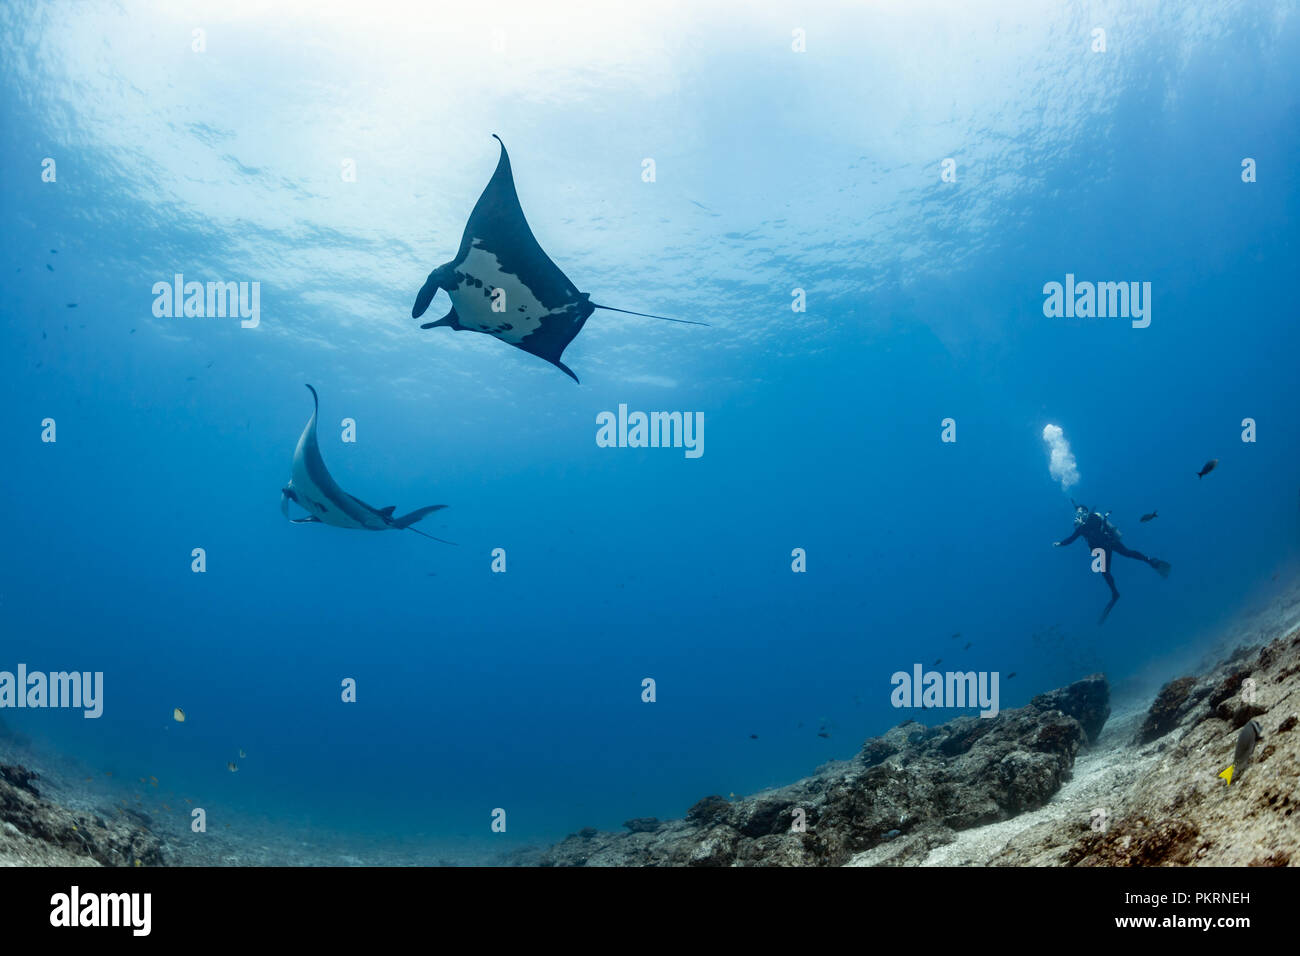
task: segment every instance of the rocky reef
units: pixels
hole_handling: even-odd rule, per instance
[[[735,800],[705,796],[677,820],[629,819],[626,834],[586,829],[547,849],[516,854],[512,863],[549,866],[899,865],[1122,866],[1193,865],[1300,866],[1300,631],[1290,602],[1272,619],[1272,640],[1236,648],[1219,661],[1166,683],[1150,702],[1112,718],[1108,685],[1100,674],[1034,698],[1028,706],[988,719],[962,717],[929,729],[911,720],[867,741],[852,760],[825,766],[798,783]],[[1251,762],[1229,785],[1219,774],[1232,761],[1237,733],[1251,719],[1259,721],[1264,733]]]
[[[43,799],[39,790],[40,775],[20,765],[0,763],[0,859],[18,865],[102,865],[106,866],[161,865],[166,864],[160,840],[149,831],[150,819],[139,811],[123,810],[114,818],[76,812]]]
[[[932,728],[910,720],[866,742],[853,759],[828,765],[794,784],[733,801],[708,795],[690,808],[683,819],[662,822],[643,818],[627,821],[628,833],[602,833],[589,827],[547,850],[521,853],[512,861],[524,865],[563,866],[705,866],[754,865],[835,866],[885,843],[903,859],[920,860],[931,847],[952,841],[953,832],[1008,818],[1045,805],[1069,777],[1078,751],[1101,732],[1109,714],[1109,687],[1103,675],[1095,675],[1034,699],[1028,706],[987,718],[962,717]]]
[[[1137,736],[1132,757],[1141,772],[1126,777],[1130,785],[1110,803],[1104,828],[1087,829],[1059,850],[1059,862],[1081,865],[1232,865],[1277,866],[1300,861],[1300,736],[1296,730],[1300,708],[1300,633],[1298,629],[1257,649],[1242,648],[1207,674],[1173,680],[1160,691]],[[1231,761],[1238,730],[1253,718],[1263,727],[1263,737],[1249,765],[1228,784],[1218,775]],[[996,862],[1023,863],[1022,854],[1011,848]]]
[[[1096,750],[1085,753],[1075,766],[1075,777],[1046,808],[1009,822],[969,832],[927,857],[926,864],[1085,866],[1300,866],[1300,646],[1300,630],[1292,626],[1286,634],[1261,646],[1241,647],[1200,674],[1183,676],[1164,684],[1146,712],[1136,711],[1114,722]],[[1237,733],[1252,718],[1260,723],[1264,734],[1248,767],[1228,784],[1219,774],[1232,761]],[[863,864],[891,862],[874,851],[854,861]]]

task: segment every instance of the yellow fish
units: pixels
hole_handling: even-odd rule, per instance
[[[228,762],[227,766],[229,771],[233,773],[233,772],[237,772],[237,765],[233,762]]]
[[[185,712],[180,708],[178,707],[174,709],[173,716],[175,721],[180,722],[184,722],[186,719]]]

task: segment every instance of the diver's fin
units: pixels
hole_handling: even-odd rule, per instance
[[[1229,786],[1231,784],[1235,765],[1230,765],[1217,776],[1226,780]]]
[[[378,510],[378,513],[385,517],[389,517],[391,518],[395,509],[395,506],[387,506]]]
[[[445,316],[438,320],[420,325],[421,329],[428,329],[441,326],[447,326],[455,328],[459,326],[458,315],[453,307]]]
[[[591,303],[592,308],[612,311],[644,317],[648,317],[683,324],[691,324],[709,327],[710,324],[696,321],[676,319],[658,315],[637,312]]]
[[[311,515],[303,518],[290,519],[291,523],[305,523],[320,522],[320,518],[314,515]]]
[[[431,513],[446,507],[446,505],[435,505],[421,508],[399,518],[393,519],[393,527],[400,529],[404,529]],[[383,511],[388,513],[385,517],[391,517],[392,508],[388,508]]]
[[[1098,626],[1103,625],[1118,599],[1119,595],[1115,594],[1105,608],[1100,617],[1098,622]]]

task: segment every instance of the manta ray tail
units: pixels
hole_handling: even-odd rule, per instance
[[[446,544],[455,546],[456,542],[451,542],[428,534],[413,527],[410,527],[405,530],[410,530],[427,538]]]
[[[429,514],[447,507],[446,505],[434,505],[421,508],[401,517],[393,519],[392,524],[394,528],[409,530],[436,541],[454,546],[456,543],[441,539],[412,527],[413,524]],[[385,510],[391,514],[391,508]]]
[[[681,324],[691,324],[701,326],[710,327],[708,323],[695,321],[678,319],[657,315],[637,312],[591,303],[593,308],[645,317],[649,317]]]

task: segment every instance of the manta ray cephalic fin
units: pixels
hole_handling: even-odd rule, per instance
[[[420,326],[421,329],[430,329],[436,327],[444,326],[455,327],[459,325],[459,317],[453,307],[446,315],[436,321],[425,323]]]

